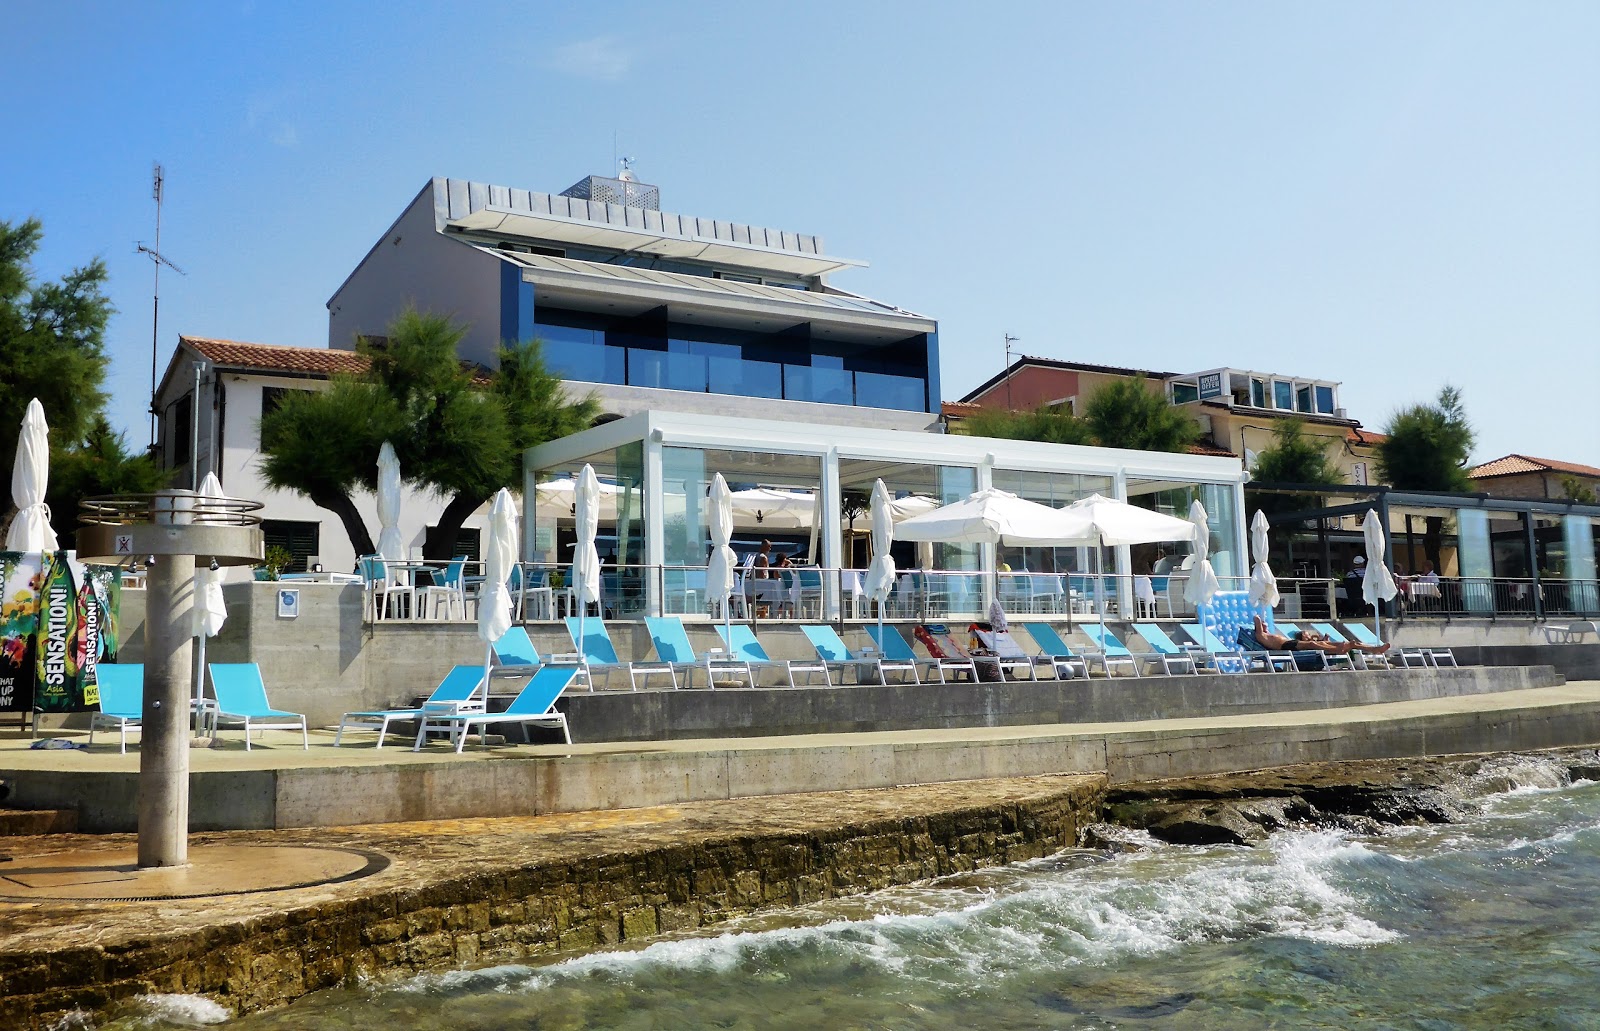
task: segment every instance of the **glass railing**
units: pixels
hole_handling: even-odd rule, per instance
[[[925,411],[925,387],[922,381],[912,377],[878,373],[855,372],[855,387],[857,403],[869,403],[875,407],[914,411]]]

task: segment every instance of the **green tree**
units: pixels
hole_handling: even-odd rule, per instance
[[[1394,413],[1385,429],[1388,438],[1376,445],[1378,471],[1383,481],[1398,489],[1453,492],[1467,492],[1473,488],[1467,473],[1468,459],[1475,441],[1475,434],[1466,415],[1459,389],[1446,385],[1434,404],[1415,404]]]
[[[1070,412],[1041,408],[1031,412],[1016,412],[994,409],[983,409],[966,420],[966,431],[974,436],[1029,440],[1063,444],[1088,444],[1092,442],[1090,428]]]
[[[507,344],[499,350],[499,370],[487,374],[458,360],[457,348],[466,331],[443,316],[406,311],[394,321],[381,345],[364,341],[357,346],[371,363],[363,374],[336,378],[328,391],[289,395],[282,406],[262,420],[263,474],[274,487],[295,490],[338,515],[358,555],[373,553],[372,536],[352,502],[354,490],[376,488],[376,458],[384,440],[393,443],[405,482],[443,494],[446,504],[423,541],[426,558],[450,558],[462,523],[501,487],[520,487],[525,448],[589,427],[599,408],[592,398],[570,401],[557,378],[544,367],[537,342]]]
[[[1330,444],[1307,437],[1304,433],[1304,421],[1297,417],[1279,420],[1274,430],[1273,444],[1258,455],[1252,474],[1251,485],[1282,484],[1335,485],[1343,482],[1342,472],[1330,458]],[[1257,493],[1252,500],[1257,507],[1270,513],[1292,511],[1311,507],[1316,504],[1316,496],[1311,494],[1275,494]]]
[[[1142,378],[1116,380],[1099,389],[1090,396],[1084,408],[1083,418],[1095,442],[1104,447],[1166,452],[1184,452],[1199,438],[1199,428],[1183,411],[1169,403],[1163,394],[1149,390]]]
[[[1584,504],[1595,504],[1597,500],[1595,491],[1586,485],[1577,476],[1563,475],[1560,481],[1565,499]]]
[[[162,487],[164,475],[148,455],[129,455],[124,437],[113,431],[104,413],[106,398],[103,385],[109,359],[104,350],[104,334],[114,309],[103,290],[108,275],[103,261],[97,258],[52,282],[38,282],[31,265],[43,235],[41,222],[33,218],[18,224],[0,221],[0,453],[8,462],[15,451],[26,406],[32,398],[39,398],[50,428],[51,464],[47,501],[52,511],[52,523],[65,548],[73,545],[79,500],[99,494],[145,492]],[[8,525],[14,513],[9,489],[0,488],[0,526]]]
[[[1466,415],[1460,390],[1446,384],[1434,404],[1416,404],[1396,412],[1385,427],[1387,438],[1376,446],[1377,466],[1381,479],[1396,489],[1466,493],[1473,488],[1467,470],[1469,457],[1475,441],[1475,434]],[[1445,518],[1431,515],[1425,521],[1424,552],[1436,568],[1443,568],[1441,557]]]

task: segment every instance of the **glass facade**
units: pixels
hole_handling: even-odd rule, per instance
[[[991,477],[992,486],[1031,501],[1059,508],[1096,493],[1106,496],[1113,496],[1114,480],[1108,476],[995,469]],[[1095,567],[1092,549],[1087,547],[1076,548],[1030,547],[1000,549],[1000,560],[1016,572],[1059,572],[1090,573]],[[1115,571],[1114,549],[1106,548],[1101,557],[1101,569]]]
[[[1127,485],[1129,503],[1180,518],[1188,519],[1191,502],[1199,500],[1206,511],[1210,533],[1208,557],[1217,576],[1221,578],[1240,578],[1232,584],[1224,580],[1223,589],[1241,589],[1249,570],[1247,558],[1238,551],[1241,530],[1233,483],[1199,483],[1176,486],[1164,481],[1146,481],[1129,478]],[[1160,573],[1161,558],[1187,556],[1191,550],[1188,541],[1135,548],[1131,556],[1136,572],[1146,563]]]
[[[554,374],[576,381],[914,411],[930,411],[926,373],[927,337],[921,333],[885,346],[847,348],[814,346],[805,325],[770,334],[644,319],[613,319],[592,313],[541,308],[533,332],[543,342],[545,363]]]

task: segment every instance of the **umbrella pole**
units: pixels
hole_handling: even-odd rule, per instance
[[[206,635],[203,631],[197,635],[197,659],[192,710],[197,714],[200,710],[199,703],[203,700],[206,665],[205,661]],[[196,737],[201,734],[201,722],[197,721],[195,727]]]

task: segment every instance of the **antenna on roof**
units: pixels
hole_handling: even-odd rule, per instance
[[[618,172],[617,177],[620,181],[631,182],[635,181],[632,165],[636,159],[629,156],[623,156],[618,159]]]
[[[153,453],[156,447],[157,431],[157,407],[156,403],[157,371],[157,361],[159,345],[159,280],[160,268],[164,265],[181,275],[186,275],[183,270],[163,256],[160,252],[161,216],[164,192],[164,169],[160,163],[154,163],[152,196],[156,204],[155,246],[147,246],[141,241],[137,243],[137,252],[149,255],[154,265],[151,378],[150,421],[150,437],[149,450]]]
[[[1004,337],[1005,347],[1005,361],[1007,396],[1007,409],[1014,409],[1011,392],[1011,345],[1021,339],[1006,333]]]

